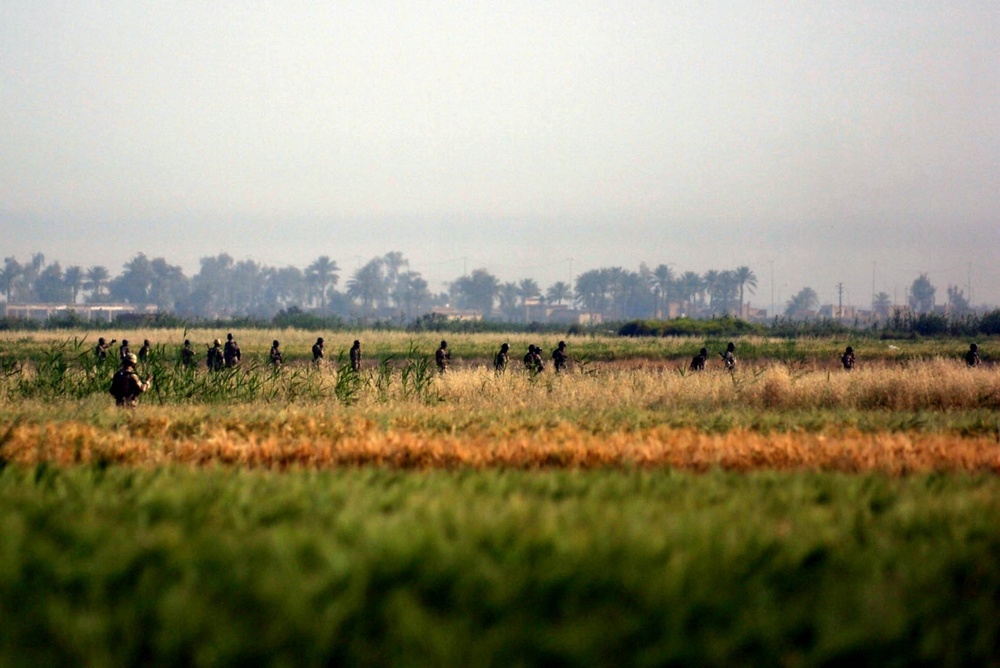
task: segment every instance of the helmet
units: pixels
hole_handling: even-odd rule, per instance
[[[125,362],[129,364],[135,365],[138,362],[136,354],[130,353],[125,356]]]
[[[972,343],[970,346],[970,350],[974,351],[978,351],[978,346],[976,343]]]
[[[853,347],[849,346],[847,346],[846,351],[846,353],[852,353],[854,352]]]

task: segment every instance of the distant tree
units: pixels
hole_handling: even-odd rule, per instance
[[[800,315],[805,312],[815,309],[818,304],[818,296],[814,289],[810,287],[805,287],[793,296],[787,303],[785,313],[788,316],[794,317]]]
[[[22,274],[23,268],[19,262],[13,256],[5,258],[3,267],[0,271],[0,283],[7,303],[12,303],[14,291],[18,281]]]
[[[572,297],[572,288],[567,282],[559,281],[550,286],[546,292],[546,298],[549,303],[561,304]]]
[[[66,268],[63,277],[64,282],[69,291],[70,297],[70,302],[76,304],[84,279],[84,275],[81,267],[74,265]]]
[[[152,278],[150,286],[150,299],[162,311],[172,311],[178,301],[187,296],[190,286],[190,280],[184,275],[183,270],[180,266],[168,264],[163,257],[153,259],[149,264],[152,271]]]
[[[235,265],[234,259],[225,252],[213,257],[204,257],[200,259],[200,270],[191,280],[192,291],[185,301],[186,307],[182,310],[204,317],[219,317],[233,315],[232,297],[233,291],[233,269]]]
[[[603,313],[607,304],[611,275],[605,270],[592,269],[582,273],[576,278],[575,296],[578,303],[585,309],[592,312]]]
[[[64,281],[60,263],[56,262],[43,268],[34,282],[34,296],[37,301],[45,303],[67,303],[70,299],[70,290]]]
[[[426,280],[422,278],[421,273],[414,271],[407,271],[398,275],[393,291],[392,298],[397,305],[404,310],[407,320],[411,320],[416,312],[421,312],[423,307],[430,302],[431,297]]]
[[[957,286],[951,286],[947,287],[948,303],[953,315],[963,315],[969,311],[969,303],[964,294],[964,291]]]
[[[692,310],[700,300],[705,285],[703,279],[698,273],[691,271],[687,271],[678,278],[677,285],[678,296],[688,304],[689,310]]]
[[[336,262],[331,260],[328,256],[324,255],[319,257],[308,266],[305,271],[305,276],[310,288],[317,297],[319,308],[325,310],[328,304],[329,291],[334,289],[339,279],[338,273],[340,269]]]
[[[539,285],[534,279],[528,278],[524,278],[518,284],[518,293],[520,298],[520,302],[523,310],[525,322],[528,322],[528,316],[527,301],[541,297],[542,293]]]
[[[935,295],[936,289],[930,282],[926,273],[922,273],[915,279],[910,288],[909,305],[912,310],[917,313],[927,312],[932,310],[935,302]]]
[[[153,302],[151,295],[152,287],[155,277],[150,260],[142,253],[138,253],[134,258],[125,264],[123,273],[111,280],[109,287],[109,292],[112,299],[133,304],[149,304]]]
[[[110,276],[108,270],[103,266],[92,266],[86,270],[83,288],[89,292],[88,301],[93,302],[99,302],[104,295],[109,281]]]
[[[669,266],[665,264],[660,264],[652,271],[651,278],[651,286],[654,292],[656,299],[656,305],[657,317],[663,317],[663,312],[675,289],[675,281],[673,273]]]
[[[452,283],[452,290],[458,298],[460,303],[466,307],[479,310],[486,319],[491,318],[494,302],[499,294],[500,284],[499,280],[484,268],[480,268],[473,271],[470,275],[461,277]]]
[[[755,290],[758,285],[758,280],[754,272],[748,266],[740,266],[734,272],[734,278],[739,285],[739,298],[740,316],[743,312],[744,300],[744,291],[745,289],[752,294],[755,294]]]
[[[522,312],[520,304],[522,300],[521,293],[517,284],[513,282],[506,282],[499,286],[498,296],[499,308],[501,314],[506,320],[511,321],[520,320],[520,316]]]
[[[886,292],[879,292],[875,297],[873,301],[873,311],[881,318],[888,318],[892,305],[892,299]]]
[[[353,300],[360,303],[364,317],[370,316],[376,307],[387,298],[387,290],[383,268],[383,258],[376,257],[354,272],[347,284],[347,294]]]
[[[395,293],[398,282],[404,268],[408,267],[409,263],[405,258],[402,252],[396,251],[390,251],[383,256],[382,260],[384,271],[384,280],[386,284],[386,291],[389,298],[392,299]],[[397,301],[396,305],[399,305]]]

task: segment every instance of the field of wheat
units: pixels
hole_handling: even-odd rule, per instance
[[[648,359],[583,361],[578,358],[568,373],[528,374],[516,360],[502,375],[480,360],[437,374],[426,347],[397,333],[371,334],[383,356],[369,355],[361,372],[353,373],[342,359],[277,369],[251,360],[269,340],[247,337],[248,359],[240,368],[214,374],[159,360],[144,367],[155,379],[136,410],[115,410],[105,388],[111,369],[94,369],[86,345],[8,372],[0,382],[0,413],[6,426],[0,437],[0,457],[25,466],[45,462],[66,465],[100,462],[148,466],[169,464],[232,465],[281,469],[371,465],[405,468],[482,468],[625,467],[746,470],[929,471],[1000,471],[1000,367],[969,368],[956,359],[916,357],[861,366],[851,372],[826,368],[802,359],[754,359],[731,374],[717,368],[694,374],[663,351]],[[577,347],[595,354],[609,344],[602,342]],[[298,332],[285,338],[306,344],[312,336]],[[827,354],[838,343],[826,341]]]

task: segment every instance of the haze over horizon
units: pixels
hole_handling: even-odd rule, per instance
[[[0,255],[26,260],[38,250],[63,265],[104,265],[114,274],[139,251],[196,273],[199,258],[224,252],[272,266],[305,266],[322,254],[337,260],[343,280],[370,257],[400,250],[436,291],[465,271],[483,266],[504,280],[534,277],[543,287],[596,267],[670,264],[677,272],[750,266],[759,277],[754,306],[779,306],[802,287],[814,287],[823,303],[835,302],[837,282],[845,285],[845,303],[868,306],[873,288],[902,298],[917,274],[927,272],[942,302],[947,285],[972,286],[973,302],[1000,304],[1000,72],[1000,6],[990,2],[916,3],[710,3],[690,7],[652,2],[399,4],[389,3],[238,3],[58,2],[13,0],[0,6]]]

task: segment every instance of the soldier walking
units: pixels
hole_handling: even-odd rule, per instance
[[[241,351],[239,346],[235,340],[232,333],[228,333],[226,342],[223,353],[223,357],[225,366],[231,368],[237,366],[241,360]]]
[[[734,353],[735,351],[735,344],[731,341],[730,341],[725,352],[720,354],[724,364],[725,369],[730,372],[734,372],[736,367],[736,362]]]
[[[190,368],[194,367],[196,363],[195,360],[196,354],[189,339],[185,339],[183,346],[180,352],[180,360],[183,366]]]
[[[283,365],[283,355],[280,349],[280,344],[278,340],[273,340],[271,348],[269,352],[269,358],[270,362],[274,367],[279,368]]]
[[[689,366],[689,371],[704,371],[708,355],[708,351],[707,348],[703,347],[696,356],[693,357]]]
[[[324,357],[324,340],[322,337],[318,337],[312,348],[313,360],[317,365],[321,364]]]
[[[349,352],[350,364],[352,371],[359,372],[361,368],[362,354],[360,340],[355,340],[352,347]]]
[[[497,374],[503,373],[506,369],[509,361],[509,343],[503,343],[499,351],[494,358],[494,369]]]
[[[554,369],[556,373],[560,373],[566,369],[568,361],[568,356],[566,352],[566,345],[565,341],[559,341],[557,348],[552,351],[551,355],[554,365]]]
[[[978,346],[976,343],[972,343],[969,350],[966,353],[964,357],[966,363],[970,368],[978,366],[981,361],[978,351]]]
[[[112,339],[109,344],[104,337],[99,337],[99,338],[94,350],[95,358],[98,363],[102,363],[106,361],[108,357],[108,353],[111,345],[113,345],[118,340]]]
[[[222,369],[224,365],[224,361],[222,345],[220,339],[215,339],[212,346],[208,348],[206,359],[207,367],[209,371],[218,371]]]
[[[138,360],[141,362],[145,362],[148,360],[151,353],[151,345],[149,339],[144,339],[143,344],[140,348],[138,354]]]
[[[447,341],[442,340],[439,347],[435,353],[435,360],[439,373],[444,373],[449,365],[451,357],[447,347]]]
[[[851,346],[847,346],[845,351],[841,357],[841,360],[844,370],[853,370],[856,362],[854,351]]]
[[[115,399],[116,405],[120,407],[133,407],[137,405],[139,396],[148,389],[151,381],[151,375],[144,380],[140,379],[135,369],[137,359],[134,354],[128,353],[124,359],[121,367],[114,374],[110,388],[110,392]]]

